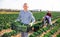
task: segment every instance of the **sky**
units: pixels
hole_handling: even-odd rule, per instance
[[[24,8],[22,7],[24,3],[28,3],[29,9],[28,7],[29,10],[38,9],[45,10],[56,11],[60,11],[60,0],[0,0],[0,10],[1,8],[4,9],[16,9],[20,10]]]

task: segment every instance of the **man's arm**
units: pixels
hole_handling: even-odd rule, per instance
[[[31,21],[30,25],[32,26],[34,24],[35,20],[35,19],[32,13],[31,14],[30,19],[31,17]]]
[[[33,15],[31,16],[32,18],[32,23],[36,22],[35,21],[35,19]]]

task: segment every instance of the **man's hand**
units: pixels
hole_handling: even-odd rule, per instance
[[[15,22],[20,21],[18,18],[17,20],[13,21]]]
[[[13,21],[16,22],[17,22],[17,20]]]
[[[34,24],[32,23],[28,24],[31,26]]]

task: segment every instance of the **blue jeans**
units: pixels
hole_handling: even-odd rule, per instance
[[[21,37],[28,37],[28,32],[21,32]]]

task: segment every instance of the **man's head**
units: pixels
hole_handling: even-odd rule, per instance
[[[28,9],[27,3],[24,3],[23,8],[26,12]]]

